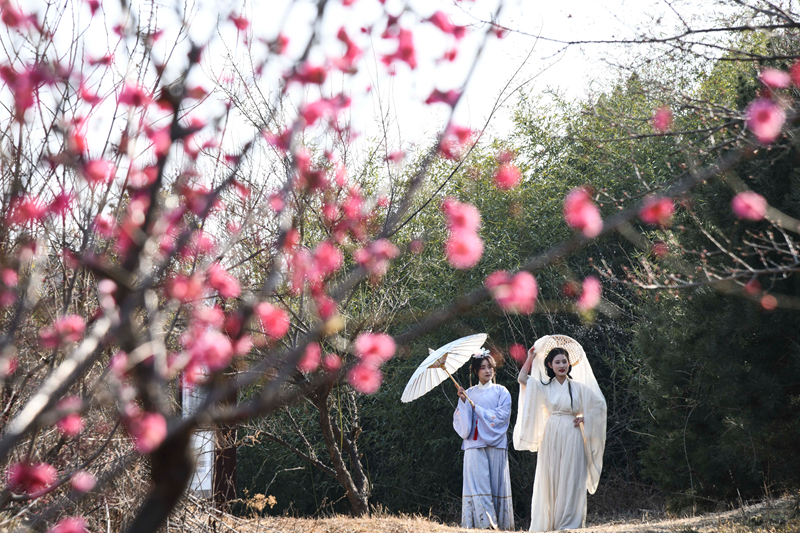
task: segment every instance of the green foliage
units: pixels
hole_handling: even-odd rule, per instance
[[[800,435],[800,425],[794,413],[800,398],[800,318],[795,311],[766,312],[749,302],[702,290],[689,297],[663,298],[644,307],[644,320],[636,327],[635,346],[644,357],[646,378],[642,382],[642,393],[652,417],[647,431],[653,436],[642,458],[646,473],[666,491],[701,498],[723,499],[752,498],[762,495],[765,489],[775,491],[797,484],[800,472],[792,450]]]

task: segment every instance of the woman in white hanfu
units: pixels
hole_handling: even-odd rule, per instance
[[[558,337],[570,340],[569,351],[562,347],[553,348],[544,355],[542,347],[548,345],[548,337],[541,339],[529,350],[527,359],[520,371],[518,380],[521,386],[519,408],[513,438],[515,449],[538,452],[533,489],[530,531],[555,531],[585,527],[587,492],[595,493],[601,473],[606,434],[606,403],[583,351],[578,343],[564,336]],[[573,366],[570,359],[578,362]]]
[[[492,356],[485,352],[473,357],[470,371],[478,376],[479,384],[465,391],[459,386],[458,394],[460,399],[453,418],[453,428],[463,440],[462,448],[464,452],[462,502],[462,528],[487,528],[509,530],[514,528],[513,510],[507,452],[507,438],[511,409],[511,397],[506,388],[493,382],[495,371],[495,362]],[[468,400],[475,403],[474,409]]]

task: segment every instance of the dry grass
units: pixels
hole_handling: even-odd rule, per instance
[[[785,497],[729,511],[686,518],[675,518],[652,521],[631,520],[594,525],[575,532],[597,533],[800,533],[800,499],[796,497]],[[443,524],[421,517],[382,515],[358,519],[342,516],[313,519],[273,517],[246,519],[217,514],[215,519],[209,516],[203,521],[203,530],[224,533],[424,533],[452,533],[474,531]]]

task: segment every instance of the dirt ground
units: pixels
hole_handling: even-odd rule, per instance
[[[649,521],[623,521],[594,525],[574,532],[598,533],[800,533],[800,501],[796,498],[783,498],[746,506],[735,510],[684,518],[668,518]],[[203,525],[221,533],[423,533],[452,533],[474,531],[441,524],[423,517],[405,516],[375,516],[367,518],[354,518],[343,516],[313,519],[278,517],[243,519],[227,515],[214,518],[206,517],[207,522]]]

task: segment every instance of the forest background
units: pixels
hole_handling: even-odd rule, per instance
[[[355,145],[345,117],[351,102],[345,94],[309,95],[327,76],[312,52],[331,44],[315,35],[287,70],[281,63],[281,90],[260,83],[286,46],[285,35],[258,40],[249,21],[234,11],[219,24],[235,41],[212,89],[196,86],[203,52],[180,30],[166,53],[155,51],[162,34],[154,10],[122,8],[128,23],[114,27],[128,60],[126,72],[119,57],[87,55],[88,70],[59,68],[85,64],[78,36],[61,52],[46,9],[32,17],[11,2],[2,3],[8,50],[4,65],[3,224],[3,432],[0,447],[6,470],[2,524],[42,528],[74,514],[92,526],[155,531],[178,505],[191,475],[190,434],[199,427],[216,429],[220,447],[238,449],[234,513],[368,514],[378,506],[394,513],[420,513],[453,523],[460,515],[461,455],[450,422],[456,396],[446,384],[409,405],[398,402],[402,389],[427,349],[475,332],[489,333],[488,347],[499,361],[498,380],[516,397],[516,371],[522,352],[543,334],[566,333],[583,344],[610,408],[602,485],[589,502],[593,518],[662,509],[694,511],[797,490],[800,478],[794,452],[800,428],[793,411],[800,400],[800,367],[796,236],[800,228],[795,109],[800,81],[797,4],[732,1],[670,33],[652,26],[629,42],[612,42],[626,51],[603,90],[578,101],[553,91],[532,91],[513,77],[499,101],[513,106],[513,132],[495,137],[450,123],[429,143],[395,147],[389,125]],[[416,59],[405,24],[433,25],[454,43],[468,30],[492,40],[515,30],[495,20],[474,21],[469,29],[403,4],[402,15],[380,14],[376,26],[398,49],[381,57],[382,68],[414,70]],[[509,451],[518,525],[528,522],[535,455]],[[355,76],[361,51],[344,30],[332,33],[343,54],[330,62],[343,77]],[[195,415],[180,415],[180,385],[205,387],[210,397]],[[451,111],[459,106],[460,91],[433,89],[427,103]],[[99,146],[85,125],[103,113]],[[99,17],[107,7],[89,1],[75,8]]]

